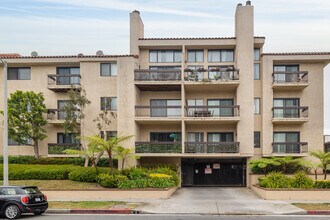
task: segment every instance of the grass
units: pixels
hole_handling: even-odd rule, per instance
[[[293,205],[294,205],[305,210],[330,210],[330,203],[293,203]]]
[[[57,202],[49,202],[49,208],[52,209],[109,209],[114,207],[115,206],[122,208],[133,208],[137,207],[138,204],[134,203],[128,203],[117,201],[89,201],[69,202],[59,202],[55,201]]]
[[[10,185],[19,186],[37,186],[39,189],[44,190],[51,190],[55,189],[60,190],[71,190],[96,189],[107,189],[96,183],[79,182],[68,180],[10,180],[9,183]],[[2,184],[2,181],[0,181],[0,184]]]

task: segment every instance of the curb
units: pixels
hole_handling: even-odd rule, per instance
[[[51,214],[136,214],[136,211],[134,211],[130,209],[50,209],[46,210],[46,213]]]
[[[309,215],[330,215],[330,210],[308,210],[307,213]]]

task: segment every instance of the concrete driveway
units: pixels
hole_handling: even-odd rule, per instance
[[[238,188],[216,187],[195,187],[191,188],[179,188],[172,197],[166,200],[157,200],[145,205],[139,207],[138,210],[147,213],[158,213],[181,214],[198,214],[221,215],[236,215],[240,214],[257,215],[271,215],[294,214],[303,214],[307,213],[303,210],[283,201],[274,201],[264,200],[260,198],[249,188]]]

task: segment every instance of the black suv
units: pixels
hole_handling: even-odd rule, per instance
[[[40,215],[45,212],[48,207],[47,196],[41,193],[41,192],[37,187],[33,186],[0,186],[0,214],[4,216],[9,219],[15,219],[20,217],[22,213],[33,213],[36,215]]]

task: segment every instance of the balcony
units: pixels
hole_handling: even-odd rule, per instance
[[[273,114],[272,123],[275,124],[302,124],[306,122],[308,122],[308,107],[274,107],[272,108]]]
[[[222,106],[218,105],[220,106],[189,106],[185,107],[185,121],[190,122],[198,122],[204,121],[215,122],[219,121],[229,123],[237,123],[240,119],[239,120],[240,110],[240,106],[238,105],[226,106]]]
[[[81,75],[79,74],[66,74],[68,75],[60,74],[49,74],[48,77],[48,89],[53,91],[56,92],[66,92],[72,89],[80,91],[81,87],[80,81],[81,77]]]
[[[59,154],[66,154],[62,152],[67,149],[74,150],[80,150],[81,148],[81,144],[71,144],[55,143],[49,143],[48,146],[48,154],[54,155]]]
[[[167,70],[159,70],[141,69],[138,69],[134,70],[134,78],[136,86],[142,91],[180,91],[181,89],[181,70],[179,69]]]
[[[181,106],[135,106],[135,121],[140,122],[151,122],[155,121],[160,122],[162,121],[167,122],[173,122],[180,121],[181,119]]]
[[[223,68],[201,69],[195,70],[189,69],[185,69],[185,73],[184,78],[185,87],[189,90],[199,89],[203,90],[208,89],[206,90],[228,91],[232,91],[236,90],[239,85],[239,70],[232,67]]]
[[[139,153],[146,154],[144,153],[153,154],[157,154],[162,153],[160,154],[166,153],[164,154],[182,153],[182,149],[181,142],[136,142],[135,145],[135,153]]]
[[[185,142],[185,153],[192,154],[208,154],[235,153],[239,153],[239,142]]]
[[[308,150],[308,143],[306,142],[274,142],[273,144],[272,142],[273,154],[280,154],[278,155],[285,154],[307,154]]]
[[[273,83],[272,88],[275,90],[302,90],[308,86],[308,71],[299,71],[291,72],[282,71],[278,72],[274,72],[272,75],[273,77]]]
[[[62,109],[48,109],[47,112],[47,122],[50,124],[56,125],[60,125],[64,123],[66,116],[66,112]],[[77,119],[77,121],[78,125],[80,122],[81,121]],[[77,114],[77,118],[78,118],[78,112]]]

